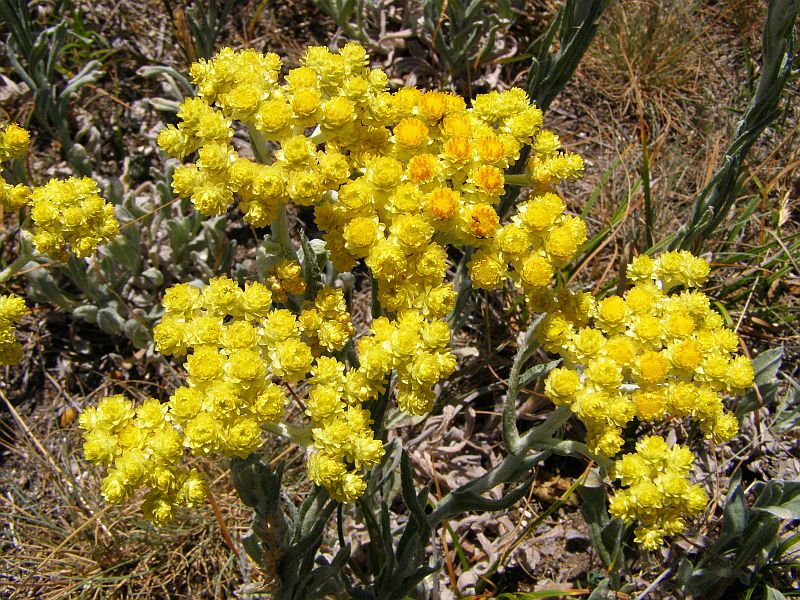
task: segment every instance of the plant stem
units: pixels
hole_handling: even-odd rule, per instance
[[[506,174],[504,179],[505,185],[519,186],[523,187],[531,185],[531,180],[526,174],[522,173],[518,173],[514,174]]]
[[[306,448],[313,443],[313,440],[310,427],[298,427],[285,422],[277,423],[268,423],[263,426],[266,430],[286,438]]]
[[[248,125],[248,133],[250,138],[253,151],[255,157],[258,162],[264,164],[271,164],[271,162],[269,150],[264,139],[258,130],[253,125]]]
[[[275,217],[270,225],[272,239],[281,247],[284,257],[291,260],[297,260],[297,254],[292,243],[289,233],[288,224],[288,220],[286,210],[286,204],[283,204],[277,209]]]
[[[289,236],[288,221],[285,202],[277,209],[275,217],[270,225],[272,238],[281,248],[285,257],[291,260],[297,260],[297,254]],[[257,129],[249,124],[248,131],[254,155],[257,161],[262,164],[271,164],[271,162],[269,150],[263,137]]]
[[[4,283],[16,273],[32,259],[31,255],[23,253],[23,254],[17,257],[13,262],[0,272],[0,284]]]
[[[461,259],[457,267],[454,279],[454,283],[457,287],[457,293],[454,308],[451,314],[447,317],[447,321],[453,333],[460,328],[464,321],[463,310],[472,289],[472,282],[467,272],[467,263],[471,259],[474,249],[470,247],[465,249]]]

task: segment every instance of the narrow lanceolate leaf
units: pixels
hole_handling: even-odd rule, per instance
[[[748,509],[741,484],[741,470],[736,470],[730,480],[727,497],[723,511],[723,521],[721,534],[718,542],[721,544],[735,539],[743,533],[748,523]]]
[[[781,519],[785,519],[796,520],[800,519],[800,482],[796,481],[776,481],[772,480],[766,484],[753,505],[754,510],[766,512],[774,515]]]
[[[727,217],[734,205],[742,165],[751,147],[761,134],[780,114],[779,103],[791,71],[795,47],[794,23],[800,6],[800,0],[770,0],[762,37],[762,69],[757,89],[739,125],[734,139],[723,158],[722,163],[708,184],[696,198],[691,221],[679,230],[673,238],[670,247],[688,249],[698,253],[703,244]]]
[[[782,363],[784,348],[780,346],[761,353],[754,358],[752,362],[754,373],[754,381],[755,387],[748,390],[742,398],[736,403],[735,410],[737,418],[741,419],[744,414],[759,409],[762,405],[770,405],[774,400],[779,386],[776,378]]]

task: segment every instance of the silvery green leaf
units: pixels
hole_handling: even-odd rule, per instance
[[[201,253],[201,252],[192,251],[190,254],[190,258],[191,258],[193,262],[202,273],[203,277],[207,279],[212,277],[215,275],[209,266],[208,266],[206,258],[207,254],[206,252]]]
[[[145,66],[138,69],[137,74],[146,78],[152,78],[161,75],[169,82],[174,99],[180,102],[186,96],[194,96],[194,88],[184,75],[172,67],[166,66],[160,66]]]
[[[150,105],[157,111],[169,113],[177,113],[180,109],[180,102],[160,97],[149,98]]]
[[[690,560],[684,557],[679,561],[676,576],[677,583],[682,587],[686,588],[689,584],[689,582],[695,571],[694,566]]]
[[[148,328],[139,321],[135,319],[127,319],[124,324],[124,331],[127,338],[139,349],[145,348],[151,340],[151,337]]]
[[[265,564],[264,559],[265,556],[259,538],[251,528],[246,535],[241,538],[242,545],[249,556],[259,565]]]
[[[36,252],[32,237],[29,235],[21,235],[18,237],[19,241],[19,252],[20,256],[25,256],[29,257],[33,256]]]
[[[100,299],[107,291],[104,285],[100,283],[99,279],[95,271],[88,269],[85,261],[72,256],[70,256],[66,266],[66,272],[69,278],[81,291],[85,295],[96,303],[100,303]]]
[[[730,480],[725,505],[723,509],[723,518],[722,529],[719,540],[721,545],[729,541],[735,540],[743,534],[748,523],[748,507],[746,503],[743,490],[741,486],[741,470],[736,470]]]
[[[96,323],[98,311],[98,307],[92,304],[86,304],[88,305],[77,306],[73,311],[73,315],[86,321],[90,323]]]
[[[92,171],[92,164],[87,152],[81,144],[76,143],[71,146],[67,152],[67,160],[78,175],[85,176],[91,175]]]
[[[770,513],[781,519],[788,519],[795,520],[800,519],[800,481],[776,481],[772,480],[766,484],[753,505],[753,509]]]
[[[588,600],[610,600],[618,597],[616,593],[612,592],[610,588],[611,581],[607,578],[601,581],[588,597]]]
[[[191,224],[187,218],[177,217],[166,221],[168,237],[172,251],[173,257],[177,258],[181,256],[184,256],[191,236]]]
[[[800,426],[800,410],[798,410],[798,388],[792,385],[786,392],[784,397],[773,414],[774,418],[772,425],[770,426],[770,430],[779,434],[784,434]]]
[[[119,204],[115,206],[115,215],[121,223],[132,221],[135,217],[126,206]]]
[[[302,275],[307,285],[305,294],[306,300],[313,300],[323,285],[323,280],[321,267],[319,258],[316,251],[313,247],[302,230],[300,236],[301,245],[299,253],[299,258],[302,268]],[[327,261],[327,257],[324,253],[324,245],[322,248],[323,256],[323,260]]]
[[[731,572],[737,575],[742,583],[749,584],[752,574],[746,567],[752,560],[775,547],[780,527],[780,519],[766,513],[761,519],[754,519],[741,539],[737,540],[730,553],[733,560],[731,564]],[[757,511],[752,511],[752,515],[758,515]]]
[[[519,385],[521,388],[529,385],[533,381],[547,374],[561,363],[561,359],[533,366],[527,370],[520,376]]]
[[[625,528],[621,520],[611,518],[606,507],[606,497],[605,486],[598,469],[593,468],[582,485],[578,488],[578,492],[583,501],[581,512],[588,526],[590,537],[601,558],[607,567],[620,563],[620,555],[623,549],[623,540]]]
[[[158,269],[154,267],[150,267],[142,272],[142,277],[146,282],[154,287],[161,287],[164,282],[164,276],[162,272]]]
[[[123,235],[118,235],[112,243],[106,246],[107,252],[113,257],[114,261],[118,263],[133,273],[139,272],[141,263],[141,253],[139,236],[135,227],[129,227],[124,230]]]
[[[115,309],[106,307],[99,310],[97,316],[97,323],[101,330],[112,335],[116,335],[122,332],[125,324],[125,320]]]
[[[749,389],[737,403],[735,409],[736,415],[740,418],[746,413],[758,409],[762,403],[769,405],[774,401],[778,388],[776,377],[780,369],[784,350],[782,346],[761,353],[752,360],[754,372],[754,382],[758,392],[753,388]]]
[[[284,258],[284,252],[280,245],[273,241],[268,234],[258,247],[256,253],[256,265],[257,271],[260,276],[264,276],[270,269]]]
[[[59,286],[53,277],[46,269],[41,268],[37,268],[26,274],[29,284],[29,294],[32,299],[39,301],[49,302],[70,313],[74,306],[74,302],[67,297],[61,290]],[[37,263],[28,263],[30,264],[38,267]]]
[[[782,345],[779,347],[770,349],[757,355],[752,361],[753,368],[755,373],[754,380],[757,383],[766,383],[772,381],[776,376],[781,366],[784,349]]]

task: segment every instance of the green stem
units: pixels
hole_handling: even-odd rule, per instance
[[[386,388],[383,393],[379,395],[375,402],[371,415],[373,419],[373,427],[375,439],[382,439],[385,443],[386,432],[384,423],[388,406],[395,380],[395,376],[392,372],[386,382]]]
[[[22,254],[16,258],[13,262],[0,272],[0,284],[4,283],[7,281],[23,267],[33,259],[29,254]]]
[[[378,288],[379,284],[377,279],[370,274],[371,292],[371,312],[373,320],[378,318],[382,316],[383,312],[380,302],[379,297]]]
[[[287,438],[293,442],[305,447],[310,446],[313,442],[311,427],[298,427],[285,422],[277,423],[268,423],[264,425],[264,429],[280,436]]]
[[[272,162],[269,150],[263,137],[257,129],[252,125],[248,125],[247,128],[255,158],[259,163],[266,164],[271,164]]]
[[[526,174],[522,173],[515,174],[506,174],[504,180],[506,185],[510,185],[523,187],[531,185],[531,180]]]
[[[522,441],[516,423],[516,402],[520,385],[521,370],[536,348],[535,330],[543,316],[534,320],[522,337],[519,348],[509,373],[508,382],[508,389],[503,408],[503,438],[505,446],[510,453],[515,454],[523,450]]]
[[[271,237],[281,248],[285,257],[291,260],[297,260],[297,253],[290,239],[286,209],[286,204],[284,203],[277,209],[275,217],[270,225],[271,229]],[[270,152],[263,137],[257,129],[252,125],[248,125],[248,131],[254,155],[257,161],[262,164],[271,164]]]
[[[284,256],[288,259],[298,261],[297,254],[293,245],[289,234],[287,213],[286,212],[286,204],[283,204],[277,209],[275,217],[270,225],[272,238],[281,248]]]

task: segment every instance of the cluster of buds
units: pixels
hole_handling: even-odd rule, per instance
[[[303,277],[301,264],[296,260],[282,259],[267,270],[266,279],[274,300],[280,303],[286,303],[289,295],[302,296],[306,289],[306,283]]]

